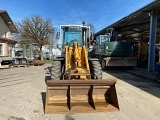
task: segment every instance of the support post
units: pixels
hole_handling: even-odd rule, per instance
[[[23,46],[23,58],[27,57],[26,56],[26,45],[25,44],[21,45]]]
[[[1,65],[2,59],[0,57],[0,67]]]
[[[117,42],[118,35],[118,31],[114,28],[113,34],[115,42],[116,40]]]
[[[31,42],[29,45],[29,56],[30,60],[33,60],[33,46]]]
[[[153,72],[155,69],[155,51],[156,37],[157,22],[157,11],[152,11],[150,14],[150,29],[149,44],[148,59],[148,72]]]

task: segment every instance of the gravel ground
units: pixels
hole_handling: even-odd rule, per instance
[[[45,69],[51,65],[47,64],[46,65],[40,66],[25,67],[6,69],[0,69],[0,120],[99,120],[156,120],[160,120],[160,84],[154,82],[137,76],[135,76],[129,73],[125,73],[124,71],[114,70],[110,70],[103,72],[103,78],[112,79],[117,79],[117,83],[116,86],[118,98],[120,109],[120,111],[116,112],[111,112],[89,113],[67,114],[50,114],[48,115],[44,114],[44,102],[46,87],[45,81],[51,78],[49,72]]]

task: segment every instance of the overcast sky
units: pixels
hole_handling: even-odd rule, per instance
[[[45,18],[51,18],[53,22],[53,26],[57,28],[58,29],[61,24],[81,24],[83,20],[84,21],[85,21],[87,25],[88,23],[93,24],[95,28],[95,32],[97,32],[102,29],[111,24],[126,16],[153,1],[154,0],[0,0],[0,9],[2,10],[6,10],[14,22],[20,21],[26,17],[35,14],[39,15]]]

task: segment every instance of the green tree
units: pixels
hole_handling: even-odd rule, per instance
[[[25,44],[34,43],[32,44],[38,47],[39,47],[40,53],[39,53],[41,60],[43,60],[43,56],[42,47],[44,45],[49,45],[50,43],[50,34],[52,34],[56,31],[55,30],[52,24],[52,20],[47,18],[45,19],[38,15],[32,15],[32,16],[24,18],[21,22],[19,22],[16,24],[19,31],[19,35],[21,40],[20,39],[20,43],[27,43]]]

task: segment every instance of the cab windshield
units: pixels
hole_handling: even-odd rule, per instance
[[[64,33],[64,45],[71,45],[72,46],[74,41],[77,41],[79,46],[82,46],[83,42],[82,44],[82,28],[65,28]]]
[[[105,42],[109,42],[110,40],[109,36],[107,35],[101,35],[101,43]]]

